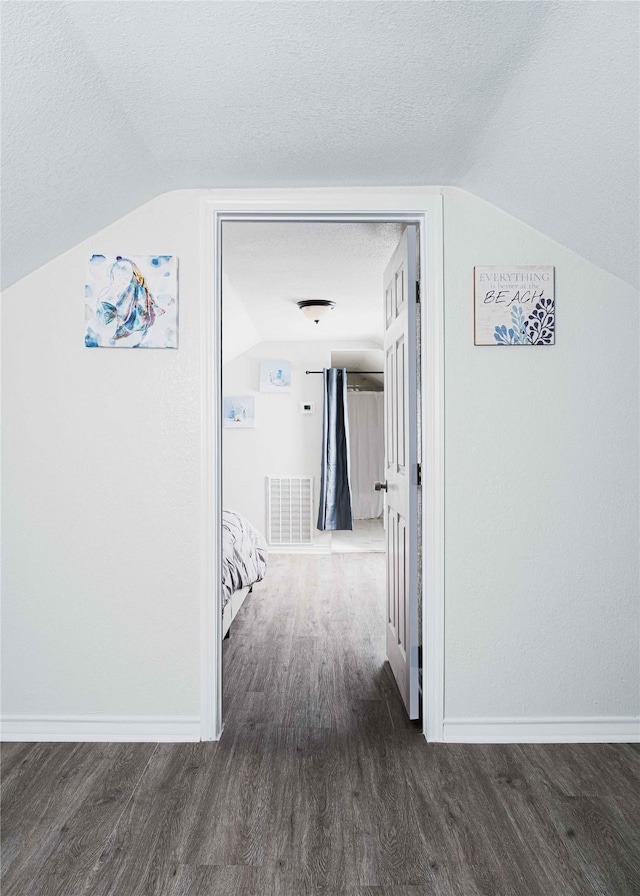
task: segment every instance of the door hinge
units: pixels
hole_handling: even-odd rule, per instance
[[[421,463],[417,463],[417,486],[421,486],[422,482]]]
[[[416,304],[420,304],[421,299],[420,298],[420,282],[416,280]]]

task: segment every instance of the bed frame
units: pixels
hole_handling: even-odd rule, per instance
[[[224,608],[223,614],[222,637],[227,638],[231,624],[237,615],[246,597],[252,590],[252,586],[247,586],[234,592]]]

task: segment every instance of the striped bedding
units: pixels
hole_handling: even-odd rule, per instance
[[[223,609],[234,592],[262,580],[267,569],[267,546],[264,537],[240,514],[233,511],[224,510],[222,519],[223,551],[223,567],[222,571],[223,589]]]

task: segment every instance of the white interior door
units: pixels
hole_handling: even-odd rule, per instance
[[[387,569],[386,598],[387,606],[386,643],[387,655],[410,719],[419,718],[419,644],[418,599],[418,449],[417,426],[418,391],[416,225],[408,225],[384,274],[385,318],[385,460],[386,482],[376,484],[385,490],[386,551]]]

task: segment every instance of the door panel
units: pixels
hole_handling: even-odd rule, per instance
[[[397,518],[397,541],[398,543],[397,552],[399,560],[398,571],[398,643],[402,651],[406,657],[406,612],[405,601],[400,599],[406,592],[406,566],[401,559],[407,556],[406,533],[406,522],[400,517]]]
[[[395,565],[392,559],[391,562],[387,562],[387,624],[395,632],[396,624],[396,597],[395,576]],[[395,515],[387,509],[386,530],[386,554],[388,558],[393,558],[396,552],[395,547]]]
[[[419,659],[417,537],[418,475],[417,404],[418,400],[416,284],[417,274],[416,251],[416,227],[410,224],[406,230],[384,274],[385,316],[385,404],[386,482],[385,507],[387,550],[387,619],[386,636],[387,656],[410,718],[419,718]]]
[[[388,284],[385,290],[385,324],[387,327],[392,320],[395,312],[394,306],[395,298],[395,292],[392,284]]]
[[[385,455],[385,464],[387,471],[396,463],[396,455],[395,451],[396,437],[394,426],[395,374],[395,344],[386,351],[385,375],[384,379],[385,385],[385,404],[384,421],[386,446]]]
[[[397,472],[405,476],[406,470],[406,421],[405,417],[406,403],[406,379],[408,374],[406,360],[406,344],[404,334],[396,343],[396,390],[397,398],[395,411],[396,417],[395,427],[397,432]]]

